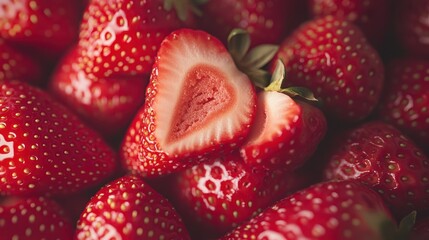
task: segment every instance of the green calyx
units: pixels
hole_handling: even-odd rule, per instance
[[[300,97],[305,99],[309,101],[318,101],[315,97],[313,93],[309,89],[302,87],[292,87],[282,88],[282,85],[285,78],[285,68],[283,63],[279,58],[276,63],[276,66],[271,78],[270,84],[266,87],[263,89],[266,91],[275,91],[280,92],[286,94],[291,97]]]
[[[193,1],[189,0],[164,0],[164,10],[168,11],[175,10],[179,19],[183,22],[187,20],[188,16],[188,15],[190,11],[199,16],[203,13],[195,6],[198,4]]]
[[[270,62],[278,50],[278,46],[270,44],[266,44],[254,47],[253,49],[250,49],[251,41],[248,32],[242,29],[233,29],[228,37],[228,49],[235,63],[240,70],[241,71],[247,74],[250,79],[258,87],[263,88],[269,84],[270,78],[270,74],[262,68]]]
[[[248,32],[242,29],[233,29],[228,37],[228,49],[237,67],[248,76],[251,81],[258,87],[267,91],[277,91],[286,94],[291,97],[300,97],[310,101],[317,101],[313,94],[309,89],[302,87],[294,87],[282,88],[282,84],[285,78],[285,68],[283,63],[279,60],[277,61],[275,70],[272,75],[266,70],[263,68],[273,59],[279,48],[277,45],[267,44],[260,45],[250,49],[251,41]]]

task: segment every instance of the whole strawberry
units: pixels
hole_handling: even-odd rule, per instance
[[[310,89],[323,105],[323,109],[330,120],[342,123],[356,122],[365,118],[372,112],[378,102],[384,81],[384,67],[379,55],[376,51],[367,41],[361,30],[353,24],[345,20],[331,16],[311,20],[302,25],[284,40],[276,57],[284,62],[288,79],[287,86],[302,86]]]
[[[2,239],[56,239],[69,240],[73,239],[73,234],[74,228],[73,224],[58,203],[48,198],[42,197],[20,198],[11,197],[9,198],[2,198],[0,201],[0,230]]]
[[[163,41],[159,50],[146,93],[145,103],[131,124],[124,139],[121,149],[122,160],[129,170],[148,177],[164,175],[184,169],[206,159],[210,156],[231,152],[243,143],[250,130],[250,126],[254,119],[256,100],[256,95],[254,87],[248,77],[237,68],[231,56],[221,42],[206,32],[197,30],[182,29],[173,32]]]
[[[386,72],[386,87],[377,110],[377,117],[382,120],[394,125],[409,136],[420,145],[423,150],[428,147],[429,137],[429,124],[428,126],[429,113],[427,109],[429,105],[429,61],[415,58],[394,59],[387,65]]]
[[[76,192],[101,183],[110,177],[116,171],[117,159],[116,154],[101,138],[96,132],[84,125],[80,119],[42,90],[18,81],[0,81],[0,189],[1,195],[27,195],[42,194],[57,195]]]
[[[352,22],[361,28],[368,40],[376,47],[381,47],[387,33],[388,28],[387,28],[390,18],[391,2],[387,0],[368,1],[354,0],[308,0],[310,15],[314,18],[318,18],[330,15]]]
[[[305,18],[306,8],[301,4],[305,1],[284,0],[209,0],[204,2],[200,7],[202,12],[201,20],[199,26],[206,31],[222,40],[226,39],[232,29],[236,28],[240,28],[249,32],[252,40],[252,44],[257,45],[265,43],[279,44],[283,38]]]
[[[81,18],[80,7],[80,1],[58,0],[54,1],[48,0],[5,0],[0,3],[0,37],[1,37],[31,52],[35,52],[40,57],[57,58],[72,44],[76,41],[78,35],[78,31]]]
[[[71,51],[64,56],[51,76],[49,86],[49,90],[59,99],[86,121],[89,125],[95,129],[108,139],[115,138],[124,132],[138,110],[144,102],[144,94],[148,79],[140,76],[125,76],[113,77],[109,79],[104,78],[91,78],[82,68],[78,61],[81,53],[77,47],[73,47]]]
[[[79,46],[81,53],[78,61],[82,69],[91,78],[95,77],[100,78],[115,78],[127,76],[148,76],[150,72],[161,41],[174,30],[185,27],[189,27],[193,26],[193,16],[191,11],[190,0],[149,0],[145,1],[135,0],[115,0],[111,1],[99,0],[90,1],[84,13],[79,36]]]
[[[364,238],[370,240],[393,239],[388,237],[384,234],[393,234],[389,237],[395,236],[396,224],[389,211],[382,199],[376,192],[366,186],[355,181],[335,181],[331,182],[324,182],[308,187],[293,194],[278,202],[273,206],[265,210],[260,214],[246,223],[240,226],[221,239],[286,239],[290,240],[301,239],[314,239],[321,240],[344,239],[356,240]]]
[[[377,191],[383,198],[394,213],[396,217],[400,218],[414,210],[422,214],[429,211],[428,203],[429,199],[428,191],[429,187],[429,160],[415,144],[407,137],[394,127],[385,123],[376,121],[374,122],[367,122],[348,131],[338,136],[337,139],[332,141],[330,150],[328,156],[328,163],[324,171],[325,175],[325,179],[353,179],[364,183]]]
[[[75,239],[185,239],[190,239],[187,231],[181,219],[166,198],[155,191],[145,182],[141,178],[134,176],[125,176],[115,180],[101,188],[87,205],[78,222]]]

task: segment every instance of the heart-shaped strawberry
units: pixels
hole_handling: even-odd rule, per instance
[[[204,31],[185,29],[181,29],[170,34],[161,45],[146,93],[146,102],[132,124],[126,136],[122,148],[122,156],[126,166],[131,170],[146,176],[158,176],[177,171],[204,159],[211,154],[218,154],[231,151],[242,143],[247,135],[254,118],[255,108],[255,90],[247,75],[238,70],[231,56],[221,42]]]

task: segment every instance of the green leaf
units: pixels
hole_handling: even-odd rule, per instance
[[[264,70],[260,69],[254,69],[246,71],[246,73],[251,81],[258,87],[263,89],[267,87],[270,81],[271,76],[270,73]]]
[[[230,53],[237,65],[240,65],[240,63],[243,58],[246,54],[250,47],[251,40],[249,35],[248,32],[242,29],[237,28],[232,30],[228,37],[228,49]]]
[[[290,96],[291,97],[300,97],[305,99],[309,101],[318,101],[315,97],[311,90],[307,89],[309,88],[301,87],[287,87],[289,88],[282,89],[279,91],[286,94]]]
[[[248,68],[257,69],[262,67],[269,63],[273,58],[277,52],[279,48],[277,45],[267,44],[263,44],[265,45],[260,45],[255,47],[248,52],[245,56],[241,64],[245,67]]]
[[[417,212],[416,211],[412,211],[411,213],[406,216],[400,221],[398,230],[393,239],[396,240],[405,240],[409,239],[410,235],[411,232],[415,224]]]

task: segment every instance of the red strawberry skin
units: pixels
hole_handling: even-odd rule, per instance
[[[365,35],[375,47],[380,47],[387,33],[387,28],[390,17],[391,3],[387,0],[372,1],[348,0],[309,0],[308,3],[310,14],[313,18],[323,17],[329,15],[333,15],[339,18],[342,18],[355,24],[361,28]]]
[[[104,78],[90,78],[81,67],[78,63],[78,58],[81,56],[78,48],[74,47],[62,60],[52,75],[49,87],[51,92],[60,100],[73,110],[91,126],[107,138],[112,138],[121,134],[125,131],[134,116],[144,101],[144,93],[148,81],[148,77],[134,76],[120,77],[108,79]]]
[[[5,39],[29,50],[34,51],[42,57],[59,57],[77,38],[81,14],[79,1],[59,0],[55,1],[43,0],[30,0],[14,1],[9,0],[1,2],[0,7],[2,11],[0,14],[0,36]]]
[[[246,75],[237,69],[231,57],[220,41],[203,31],[187,29],[181,29],[170,34],[161,45],[146,93],[145,103],[131,124],[124,139],[121,149],[121,154],[124,165],[130,170],[144,176],[153,177],[175,172],[202,161],[210,156],[230,152],[244,142],[254,118],[256,103],[256,96],[255,89]]]
[[[42,73],[41,68],[37,62],[32,58],[24,53],[11,46],[4,40],[0,38],[0,66],[3,66],[0,69],[0,80],[19,80],[34,85],[42,85]]]
[[[386,75],[386,80],[387,84],[377,111],[377,117],[382,120],[394,125],[413,139],[423,150],[428,147],[429,137],[429,127],[428,123],[429,115],[427,108],[429,105],[429,61],[415,58],[393,59],[388,64]]]
[[[399,47],[404,55],[409,56],[414,56],[423,58],[427,58],[429,55],[429,42],[426,40],[429,33],[429,23],[427,20],[427,16],[429,13],[429,2],[425,0],[416,0],[414,1],[400,0],[395,2],[396,6],[395,5],[396,16],[394,20],[395,32],[394,36],[399,45]]]
[[[73,236],[74,226],[61,207],[56,202],[51,199],[43,197],[17,198],[10,197],[12,198],[4,198],[0,200],[0,231],[2,234],[2,239],[58,239],[71,240]]]
[[[285,174],[280,170],[270,170],[255,168],[246,164],[241,158],[237,152],[223,157],[211,159],[203,163],[198,164],[175,175],[171,182],[170,188],[173,193],[171,198],[173,203],[184,218],[190,230],[198,234],[202,234],[206,236],[221,236],[240,224],[256,215],[262,210],[288,194],[300,188],[305,182],[304,180],[297,181],[298,179],[293,173]]]
[[[262,166],[271,169],[283,169],[287,171],[291,171],[302,165],[312,155],[323,138],[327,130],[327,123],[324,115],[321,110],[305,102],[293,99],[285,94],[271,91],[258,92],[258,97],[256,118],[246,143],[240,149],[241,155],[246,163],[255,166]]]
[[[280,59],[284,62],[288,78],[287,85],[308,87],[323,104],[323,109],[329,120],[343,123],[350,123],[364,119],[372,112],[379,100],[384,81],[384,67],[379,55],[374,48],[370,46],[362,32],[356,25],[341,19],[331,16],[327,16],[315,20],[311,20],[303,24],[284,40],[275,60]]]
[[[160,44],[163,39],[174,30],[185,27],[189,27],[193,26],[193,18],[190,12],[187,13],[187,20],[184,22],[180,20],[174,10],[164,10],[163,4],[164,0],[151,0],[147,1],[133,0],[129,1],[121,0],[108,1],[100,0],[95,0],[89,2],[83,17],[79,37],[79,46],[82,50],[82,54],[78,60],[83,70],[91,76],[93,75],[99,78],[119,77],[137,75],[149,75],[157,52]]]
[[[87,205],[85,210],[82,214],[77,226],[77,230],[75,234],[75,239],[171,239],[190,239],[187,231],[181,219],[166,198],[155,191],[145,182],[141,178],[134,176],[124,176],[113,181],[100,189]]]
[[[383,225],[388,223],[395,224],[388,209],[383,201],[377,193],[364,185],[357,182],[349,181],[323,182],[309,187],[297,192],[278,202],[273,206],[265,210],[247,223],[240,226],[222,238],[220,239],[286,239],[290,240],[301,239],[316,239],[321,240],[344,239],[356,240],[360,239],[364,236],[365,239],[384,239],[381,230]]]
[[[261,44],[279,44],[284,37],[294,28],[300,23],[305,12],[304,1],[282,0],[211,0],[201,6],[202,14],[200,24],[201,28],[222,40],[226,40],[231,30],[235,28],[240,28],[249,32],[252,42],[254,46]]]
[[[377,191],[383,198],[398,218],[400,218],[414,210],[422,214],[428,211],[428,206],[429,196],[427,191],[429,188],[429,160],[415,144],[407,137],[394,127],[388,124],[376,121],[365,123],[342,134],[335,140],[331,142],[331,147],[328,154],[328,163],[324,171],[325,179],[353,179],[364,183]]]
[[[65,107],[57,102],[45,92],[39,89],[17,81],[0,81],[0,107],[1,111],[0,120],[0,190],[2,195],[25,195],[44,194],[57,195],[76,192],[96,185],[106,180],[115,170],[117,163],[116,153],[106,144],[98,134],[89,128]]]

